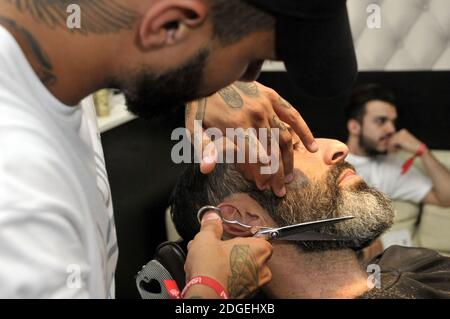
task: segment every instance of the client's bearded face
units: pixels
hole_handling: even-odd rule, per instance
[[[363,181],[357,181],[349,186],[343,187],[339,185],[338,180],[342,172],[348,168],[353,169],[351,165],[345,162],[341,162],[331,168],[328,174],[320,181],[312,182],[299,172],[297,180],[290,185],[287,194],[284,198],[272,201],[273,207],[270,213],[271,217],[281,226],[317,220],[352,215],[354,219],[323,228],[319,231],[352,238],[354,242],[298,242],[298,246],[303,250],[316,251],[340,248],[349,248],[358,249],[363,248],[385,231],[392,225],[394,214],[390,201],[385,195],[375,189],[370,187]],[[265,192],[265,197],[269,195]]]

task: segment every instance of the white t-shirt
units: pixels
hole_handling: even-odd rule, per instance
[[[114,298],[114,276],[118,253],[110,192],[93,104],[87,103],[82,107],[72,107],[64,105],[53,96],[40,81],[28,62],[16,41],[8,31],[0,26],[0,298]]]
[[[374,187],[388,195],[392,199],[410,201],[416,203],[420,203],[432,188],[432,182],[428,177],[420,173],[415,167],[411,167],[409,171],[401,176],[401,171],[404,160],[394,155],[382,155],[374,157],[366,157],[349,154],[346,160],[355,167],[357,174],[364,178],[368,185]]]

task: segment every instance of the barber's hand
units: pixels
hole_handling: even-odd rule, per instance
[[[398,150],[402,150],[411,153],[415,154],[418,150],[422,142],[414,136],[406,129],[402,129],[396,133],[390,138],[389,143],[389,147],[388,145],[389,150],[394,152]]]
[[[220,283],[226,290],[230,298],[234,299],[247,297],[254,293],[257,289],[269,282],[271,279],[272,275],[267,263],[271,256],[272,252],[272,245],[264,239],[251,237],[247,238],[235,238],[230,240],[222,241],[221,239],[223,231],[222,222],[219,216],[213,212],[209,212],[204,215],[200,231],[193,240],[188,244],[188,253],[185,268],[187,282],[192,278],[196,276],[206,276],[214,279]],[[186,298],[197,296],[210,299],[219,297],[206,286],[194,285],[186,292]]]
[[[261,174],[260,168],[268,164],[265,160],[270,155],[270,150],[265,149],[257,138],[246,142],[251,147],[246,147],[246,159],[250,158],[247,152],[252,149],[258,149],[257,163],[250,163],[246,160],[245,165],[239,165],[239,169],[247,179],[254,181],[259,189],[272,189],[275,194],[281,197],[285,195],[286,191],[285,184],[293,181],[293,158],[292,137],[283,122],[287,123],[300,138],[307,149],[312,152],[318,151],[318,147],[310,130],[298,111],[282,98],[273,90],[256,82],[249,83],[238,82],[224,89],[212,96],[189,104],[186,111],[186,127],[194,133],[194,120],[201,121],[203,129],[218,128],[225,137],[226,128],[240,128],[244,129],[253,128],[257,129],[262,128],[276,128],[280,129],[279,144],[274,146],[278,153],[279,163],[279,169],[273,174]],[[217,152],[224,151],[211,148],[203,153],[200,166],[202,173],[207,174],[213,171],[217,161]],[[204,133],[202,137],[203,150],[207,144],[212,144],[210,138]],[[236,151],[239,147],[231,142],[232,148]]]

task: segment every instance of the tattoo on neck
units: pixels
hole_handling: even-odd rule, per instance
[[[249,246],[247,245],[237,245],[233,247],[230,256],[231,275],[228,279],[228,289],[231,299],[240,298],[248,296],[255,290],[258,288],[259,276],[259,269],[255,259]]]
[[[239,93],[231,86],[229,86],[219,91],[219,94],[222,98],[230,107],[235,108],[242,108],[244,104],[243,100]]]
[[[125,6],[116,0],[5,0],[15,6],[19,12],[31,14],[35,21],[42,23],[52,29],[65,28],[71,32],[77,32],[86,35],[93,33],[98,34],[116,33],[125,29],[131,29],[140,16],[137,12]],[[70,15],[67,11],[69,6],[74,4],[78,5],[80,9],[81,28],[74,28],[72,29],[67,27],[67,20]]]
[[[39,44],[37,40],[28,30],[23,27],[19,26],[15,21],[9,18],[0,16],[0,23],[11,30],[15,35],[23,40],[23,43],[27,45],[27,49],[31,52],[33,60],[35,63],[35,71],[38,76],[44,85],[48,87],[53,85],[57,82],[57,78],[53,71],[53,66],[51,63],[49,58]]]
[[[241,91],[248,96],[253,97],[257,96],[259,95],[259,91],[258,87],[255,82],[251,83],[242,82],[239,81],[234,83],[234,85]]]

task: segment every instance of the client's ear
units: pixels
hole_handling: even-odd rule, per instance
[[[248,211],[245,207],[236,207],[239,206],[234,204],[228,203],[223,203],[217,206],[221,209],[222,216],[225,220],[232,221],[237,221],[243,224],[251,226],[266,226],[265,222],[261,216],[257,213],[253,213]],[[223,226],[224,232],[233,237],[248,237],[253,235],[251,228],[247,228],[234,224],[230,224],[223,221]]]

